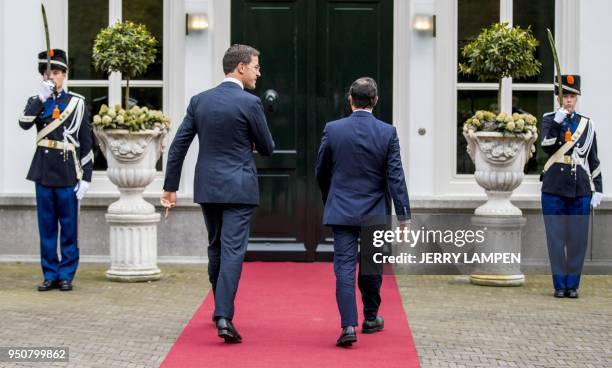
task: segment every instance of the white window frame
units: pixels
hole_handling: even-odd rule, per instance
[[[498,88],[497,83],[457,83],[457,49],[458,1],[436,1],[437,34],[436,41],[435,92],[436,108],[434,116],[436,129],[435,135],[436,145],[434,161],[434,191],[438,195],[473,197],[484,197],[484,190],[477,185],[472,174],[456,174],[457,148],[456,125],[457,91],[469,89],[494,90]],[[579,6],[578,2],[571,0],[555,0],[555,37],[558,50],[576,50],[572,52],[560,52],[560,62],[562,70],[578,74]],[[552,84],[532,84],[524,83],[512,85],[511,79],[507,78],[502,81],[502,107],[506,112],[511,110],[512,91],[552,91]],[[541,185],[538,175],[526,175],[522,183],[514,192],[514,198],[539,200]],[[500,0],[500,21],[512,23],[512,0]]]
[[[175,127],[177,126],[177,111],[182,108],[182,95],[183,82],[182,66],[177,62],[182,60],[184,41],[184,12],[179,1],[163,0],[163,42],[164,46],[162,80],[130,80],[130,87],[163,88],[161,110],[170,117]],[[121,104],[121,88],[126,86],[126,81],[121,79],[121,73],[112,73],[107,80],[67,80],[67,87],[108,87],[109,104]],[[92,175],[92,184],[90,193],[104,195],[117,193],[116,186],[110,181],[105,171],[95,170]],[[108,12],[108,24],[110,25],[122,19],[122,1],[130,0],[108,0],[109,7]],[[157,171],[154,180],[147,188],[145,194],[158,193],[162,191],[165,172],[165,166],[162,171]],[[67,53],[69,54],[68,41],[68,0],[63,0],[65,18],[64,22],[63,37]],[[163,153],[163,162],[167,161],[167,152]],[[176,60],[171,59],[170,55],[180,55]],[[96,113],[92,111],[92,115]]]

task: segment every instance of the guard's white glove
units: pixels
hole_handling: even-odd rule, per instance
[[[39,99],[44,103],[53,93],[55,86],[53,82],[49,80],[43,80],[41,83],[39,93]]]
[[[596,192],[592,194],[591,205],[593,208],[597,208],[601,203],[601,202],[603,195],[603,194],[599,192]]]
[[[560,124],[562,123],[569,113],[565,108],[561,107],[555,112],[554,121]]]
[[[79,180],[79,181],[75,187],[74,190],[76,192],[76,196],[78,200],[82,200],[89,188],[90,184],[90,183],[84,180]]]

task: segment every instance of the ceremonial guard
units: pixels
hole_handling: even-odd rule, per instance
[[[542,123],[542,150],[550,155],[541,178],[543,182],[541,199],[546,231],[548,249],[551,266],[555,297],[577,298],[581,272],[587,247],[590,210],[600,204],[602,197],[602,180],[600,164],[598,157],[596,133],[591,119],[575,111],[577,96],[581,95],[579,75],[562,75],[563,94],[560,103],[561,107],[556,111],[544,115]],[[558,96],[558,87],[554,91]]]
[[[72,281],[76,272],[79,260],[78,235],[78,214],[79,202],[88,190],[93,168],[92,135],[89,115],[83,96],[65,91],[64,84],[68,67],[66,54],[63,50],[51,49],[38,54],[38,71],[43,77],[38,94],[29,98],[23,113],[19,120],[20,126],[26,130],[36,125],[37,132],[35,153],[26,179],[35,181],[37,212],[41,252],[41,264],[44,277],[43,283],[38,286],[38,291],[45,291],[55,288],[65,291],[72,290]],[[61,259],[58,258],[57,245],[59,223]]]

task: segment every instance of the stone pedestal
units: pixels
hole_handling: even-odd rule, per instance
[[[537,134],[506,135],[499,132],[479,132],[467,131],[463,133],[468,143],[467,150],[476,167],[474,176],[477,183],[484,189],[487,196],[487,202],[476,209],[472,222],[475,226],[487,228],[485,243],[478,247],[487,253],[521,253],[521,229],[524,225],[526,220],[522,216],[522,211],[511,203],[510,198],[512,193],[520,184],[524,177],[524,167],[527,161],[532,155],[532,146],[537,138]],[[521,286],[524,282],[524,276],[520,270],[520,264],[479,264],[469,278],[473,284],[497,286]]]
[[[160,220],[160,214],[156,213],[154,206],[142,199],[144,190],[153,180],[156,172],[155,165],[163,150],[163,139],[166,132],[158,129],[131,133],[124,130],[113,130],[95,131],[108,163],[107,176],[119,188],[120,198],[109,206],[106,219],[110,226],[110,251],[111,265],[105,276],[110,280],[132,282],[158,280],[161,276],[161,272],[157,266],[157,224]]]
[[[474,251],[490,254],[497,253],[503,253],[520,254],[522,241],[521,242],[522,229],[527,220],[522,216],[477,216],[471,217],[471,223],[478,228],[486,228],[484,243],[478,245]],[[474,268],[470,276],[470,282],[477,285],[496,286],[520,286],[524,284],[525,277],[521,272],[520,263],[512,263],[508,264],[500,263],[479,263]]]

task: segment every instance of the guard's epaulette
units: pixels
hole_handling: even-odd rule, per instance
[[[77,93],[70,91],[68,92],[69,94],[82,99],[85,100],[85,97]]]
[[[555,111],[551,111],[553,112],[544,113],[543,116],[548,116],[552,114],[555,114]]]

